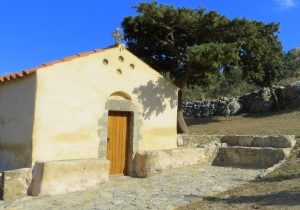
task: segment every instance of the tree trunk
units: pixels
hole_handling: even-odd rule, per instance
[[[182,105],[182,93],[181,88],[178,92],[178,102],[177,119],[177,132],[180,133],[189,133],[189,130],[186,124],[183,116]]]
[[[190,76],[190,74],[185,71],[183,71],[177,75],[174,82],[176,86],[180,88],[178,92],[178,102],[177,119],[177,133],[189,133],[189,130],[186,124],[183,116],[182,105],[182,89],[186,83]]]
[[[274,89],[271,87],[270,86],[270,91],[272,96],[273,96],[275,100],[275,106],[276,104],[275,108],[275,111],[278,111],[280,108],[280,104],[277,96]]]

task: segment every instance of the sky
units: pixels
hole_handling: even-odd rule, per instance
[[[133,0],[117,1],[110,0],[106,1],[102,0],[0,0],[0,75],[12,73],[32,68],[48,62],[95,49],[104,48],[114,44],[114,39],[111,35],[112,32],[121,27],[121,22],[125,16],[133,16],[138,14],[131,7],[141,1]],[[229,0],[225,1],[215,0],[160,0],[158,4],[168,4],[177,7],[185,7],[197,9],[201,5],[208,11],[213,10],[232,19],[237,17],[242,18],[246,17],[250,20],[256,20],[268,23],[273,21],[281,24],[279,37],[283,44],[284,50],[288,51],[296,47],[300,47],[300,0]]]

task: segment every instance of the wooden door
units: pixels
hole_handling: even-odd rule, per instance
[[[128,156],[129,128],[130,112],[113,111],[109,111],[108,122],[108,139],[107,146],[106,157],[110,162],[110,175],[127,174]]]

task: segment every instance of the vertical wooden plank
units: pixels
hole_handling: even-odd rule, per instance
[[[110,140],[109,141],[107,145],[107,156],[106,154],[107,159],[111,161],[111,165],[110,172],[111,175],[116,174],[127,174],[128,156],[128,152],[129,138],[128,140],[129,134],[129,123],[130,113],[128,112],[111,111],[109,112],[108,123],[108,136]]]

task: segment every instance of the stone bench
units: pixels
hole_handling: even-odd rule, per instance
[[[104,159],[98,159],[93,159],[66,160],[56,161],[49,161],[45,162],[37,161],[33,168],[25,168],[7,171],[3,171],[1,174],[0,191],[0,195],[3,200],[12,200],[24,197],[28,195],[36,196],[53,195],[84,190],[95,187],[99,182],[107,182],[109,178],[109,168],[110,164],[108,160]]]
[[[212,146],[204,148],[179,148],[170,150],[150,151],[138,151],[135,156],[135,169],[134,167],[136,177],[145,177],[150,174],[156,173],[156,172],[168,169],[174,168],[178,168],[186,166],[198,164],[206,162],[211,162],[216,155],[217,150],[216,146]]]
[[[84,190],[95,187],[98,183],[103,182],[107,182],[109,178],[109,168],[110,164],[108,160],[104,159],[80,159],[78,160],[71,160],[53,161],[41,162],[37,161],[33,167],[32,176],[32,181],[29,190],[28,194],[34,196],[51,195],[62,194],[66,193],[79,191]]]

